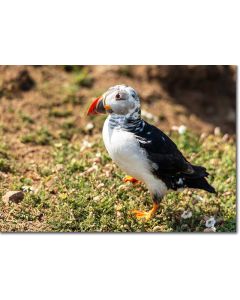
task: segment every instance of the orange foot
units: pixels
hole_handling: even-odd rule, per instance
[[[153,207],[150,211],[146,212],[137,210],[132,210],[131,213],[135,214],[135,217],[139,220],[147,221],[151,219],[155,214],[159,207],[159,204],[154,203],[153,206]]]
[[[141,182],[131,176],[128,176],[128,175],[124,177],[123,180],[125,182],[139,183]]]

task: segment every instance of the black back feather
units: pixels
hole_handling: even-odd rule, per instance
[[[136,137],[138,140],[141,148],[145,149],[148,156],[148,158],[153,164],[152,172],[160,179],[165,182],[168,188],[175,190],[179,188],[187,187],[194,188],[203,189],[209,192],[214,193],[215,191],[213,187],[209,184],[205,178],[208,174],[205,167],[200,166],[196,166],[187,161],[183,155],[178,149],[176,145],[169,137],[156,127],[145,122],[145,126],[144,126],[142,131],[135,133]]]

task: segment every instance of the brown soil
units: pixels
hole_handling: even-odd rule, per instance
[[[53,136],[58,136],[64,123],[71,121],[74,127],[79,128],[79,134],[84,133],[84,126],[90,121],[86,116],[87,107],[93,98],[100,95],[111,86],[122,83],[130,85],[136,89],[142,100],[142,108],[156,116],[155,122],[158,127],[168,131],[175,125],[183,125],[199,134],[212,132],[217,125],[223,133],[235,134],[236,88],[236,67],[232,66],[91,66],[87,67],[57,66],[0,66],[0,125],[4,141],[10,146],[11,150],[22,162],[27,161],[26,168],[29,168],[29,161],[40,166],[46,164],[46,160],[50,159],[48,152],[48,147],[21,143],[21,139],[24,135],[44,127],[48,128]],[[87,74],[85,81],[78,82],[78,86],[76,89],[76,75],[83,72]],[[34,122],[23,123],[24,116],[30,117]],[[95,133],[99,132],[100,128],[96,127]],[[68,140],[76,138],[74,134]],[[31,168],[25,172],[31,172]]]

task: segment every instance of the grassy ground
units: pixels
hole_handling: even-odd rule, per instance
[[[103,146],[100,130],[104,120],[104,116],[92,121],[84,117],[88,102],[84,100],[84,96],[78,96],[77,92],[80,86],[84,94],[85,90],[89,90],[90,97],[99,95],[100,91],[96,89],[89,89],[92,83],[92,78],[84,71],[79,75],[77,70],[77,75],[72,75],[66,79],[63,72],[59,81],[64,81],[56,88],[51,81],[40,84],[22,98],[10,100],[7,95],[8,89],[2,89],[1,110],[2,115],[0,126],[0,199],[8,190],[24,190],[25,196],[23,201],[18,204],[12,203],[6,204],[0,200],[0,230],[4,232],[13,231],[94,232],[198,232],[215,230],[219,232],[236,232],[236,152],[234,136],[223,135],[217,131],[213,134],[209,133],[203,135],[188,129],[184,135],[172,130],[169,134],[189,160],[194,163],[204,165],[211,175],[208,179],[218,192],[216,196],[203,191],[191,190],[169,193],[161,203],[161,208],[156,217],[147,222],[138,221],[131,215],[130,210],[135,209],[147,210],[151,208],[152,202],[149,194],[143,184],[137,184],[123,183],[122,179],[125,175],[109,158]],[[206,222],[210,217],[214,217],[216,223],[213,229],[207,229]],[[147,120],[157,125],[161,125],[161,120]],[[94,129],[85,126],[89,121],[93,122]]]

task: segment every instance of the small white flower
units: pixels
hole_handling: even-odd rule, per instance
[[[94,124],[90,122],[85,126],[85,130],[87,131],[91,131],[94,127]]]
[[[82,146],[80,150],[81,151],[85,150],[87,148],[91,148],[92,147],[92,143],[91,143],[86,140],[84,140],[82,144]]]
[[[22,186],[22,188],[21,188],[23,192],[29,192],[33,193],[35,190],[33,187],[29,186]]]
[[[96,155],[97,158],[101,158],[101,153],[99,152],[97,152]]]
[[[93,166],[89,168],[81,174],[89,174],[93,172],[96,172],[98,169],[98,167],[95,163]]]
[[[180,135],[181,135],[185,133],[187,128],[185,127],[187,126],[182,125],[178,127],[178,131]]]
[[[215,218],[214,217],[210,217],[210,218],[206,220],[205,226],[208,228],[213,228],[216,222]]]
[[[220,127],[216,127],[214,130],[214,135],[219,136],[221,135],[221,131]]]
[[[187,219],[192,217],[192,212],[190,211],[184,211],[181,216],[183,219]]]

